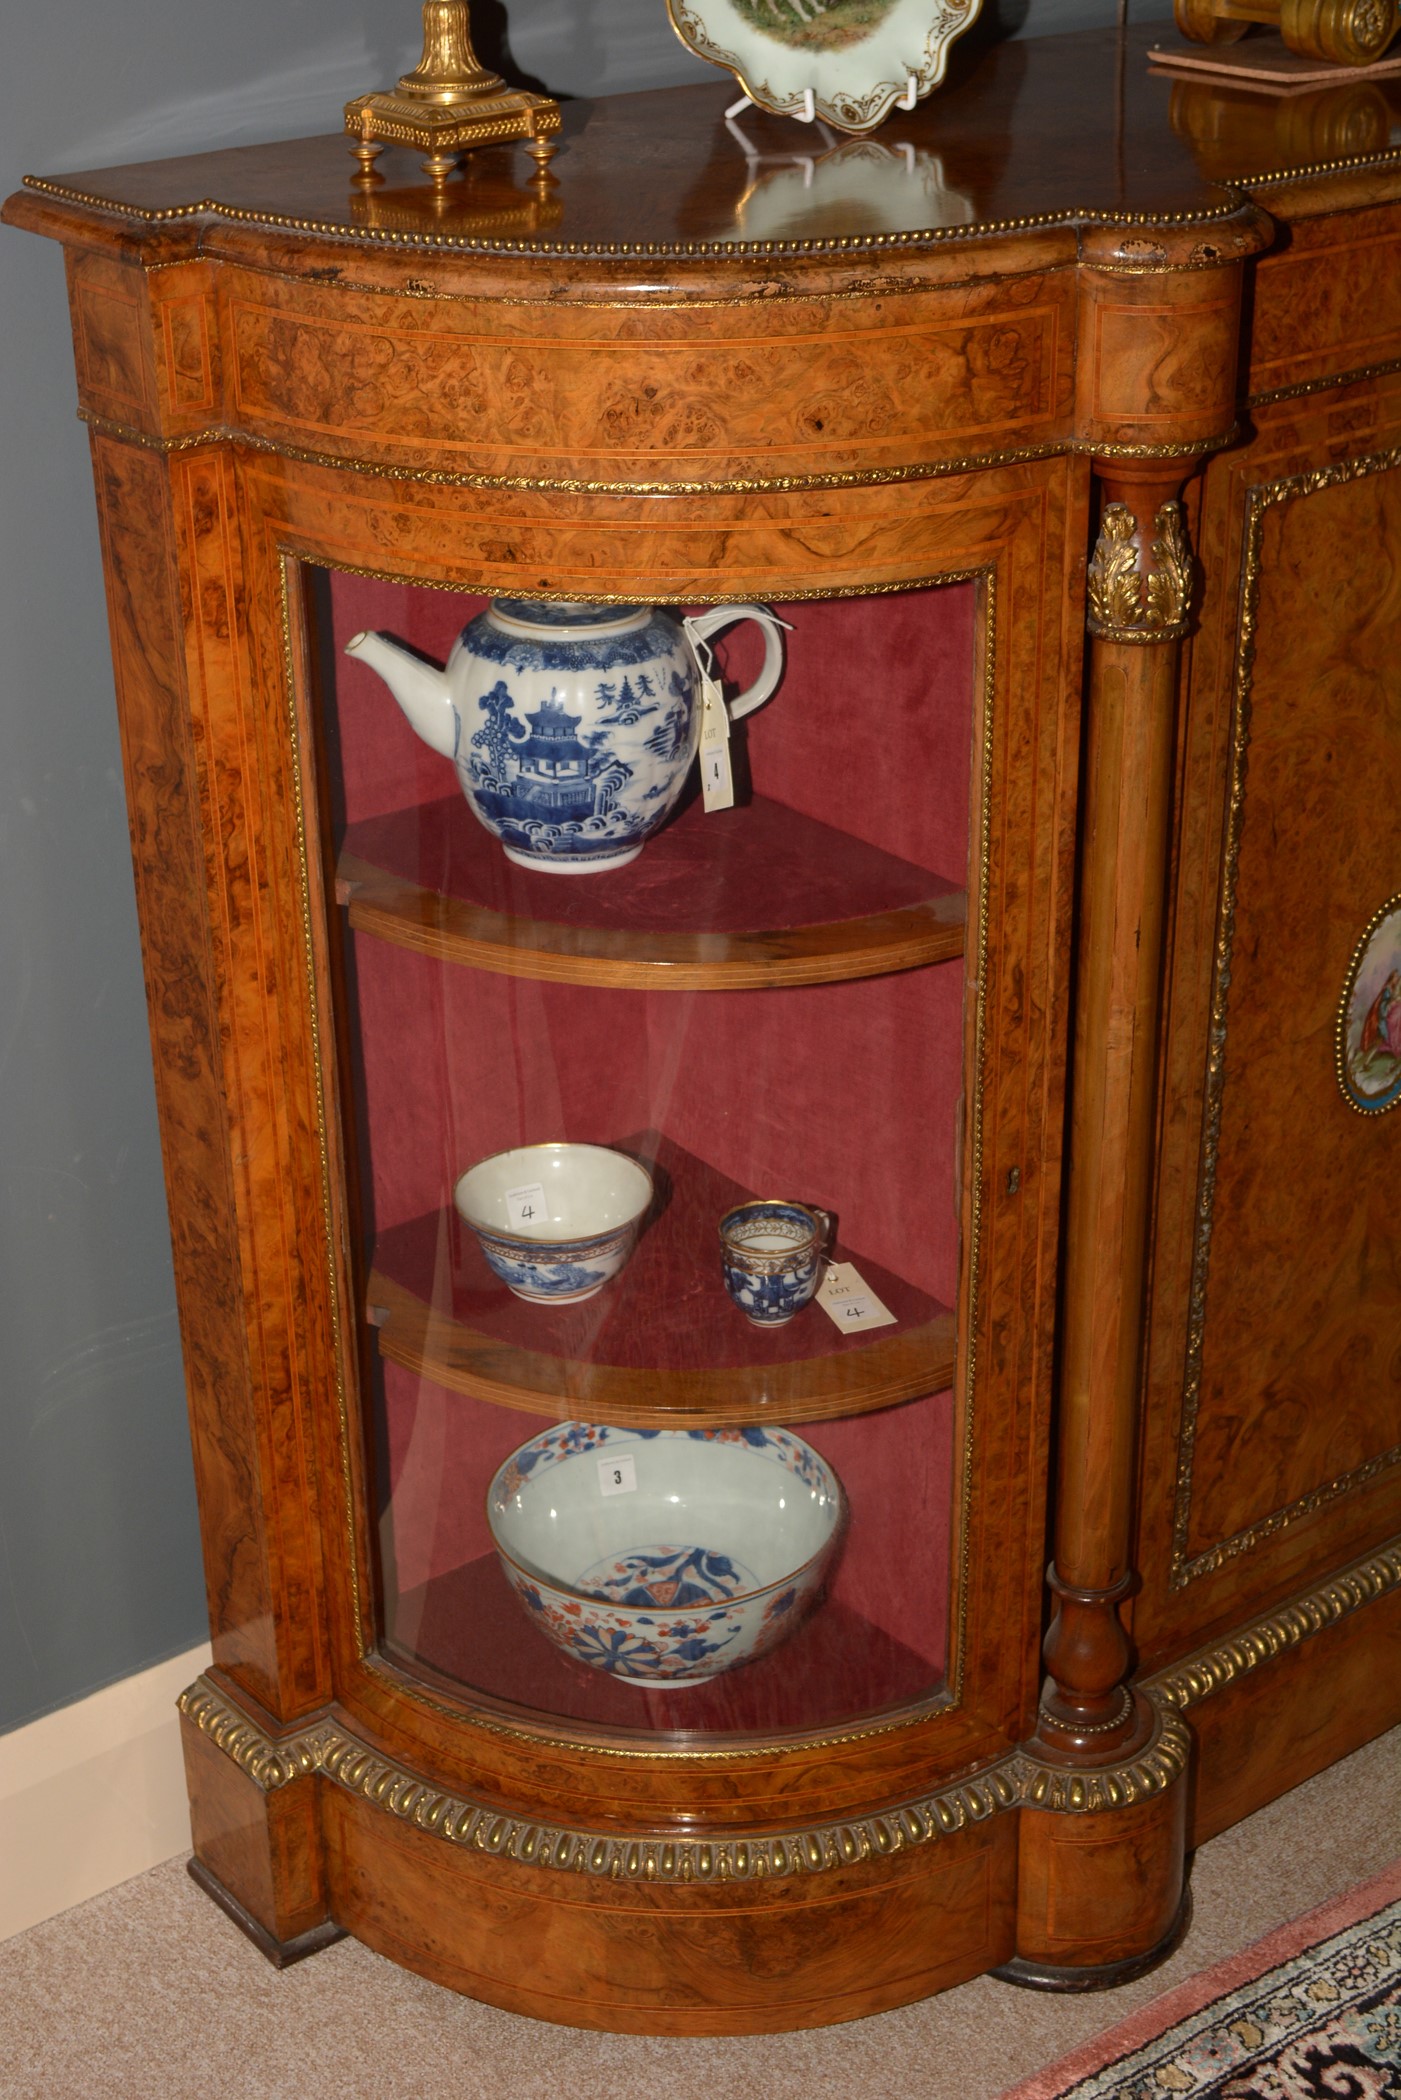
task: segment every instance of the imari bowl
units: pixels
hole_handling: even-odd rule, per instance
[[[477,1235],[487,1263],[515,1295],[528,1301],[561,1304],[589,1299],[626,1264],[654,1190],[650,1173],[628,1155],[603,1146],[550,1142],[499,1153],[479,1162],[459,1179],[454,1190],[455,1207]]]
[[[638,1430],[573,1422],[553,1428],[520,1447],[498,1471],[488,1491],[487,1516],[502,1567],[530,1619],[564,1654],[634,1685],[657,1687],[694,1684],[767,1653],[797,1626],[816,1601],[843,1527],[846,1500],[836,1473],[808,1444],[784,1429]]]

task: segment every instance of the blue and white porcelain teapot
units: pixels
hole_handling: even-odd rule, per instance
[[[497,599],[463,630],[442,672],[380,634],[360,632],[345,649],[383,676],[413,728],[432,748],[453,761],[467,802],[513,862],[567,874],[611,870],[630,862],[672,811],[680,795],[700,739],[701,685],[694,644],[736,621],[753,618],[765,632],[765,658],[759,677],[728,708],[738,720],[771,696],[783,667],[780,622],[756,604],[716,607],[683,623],[661,609]]]

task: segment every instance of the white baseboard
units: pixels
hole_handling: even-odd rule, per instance
[[[0,1737],[0,1941],[190,1849],[189,1822],[175,1698],[211,1661],[207,1643],[116,1683]]]

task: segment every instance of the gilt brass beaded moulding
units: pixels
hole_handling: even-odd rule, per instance
[[[1401,1587],[1401,1542],[1400,1538],[1212,1646],[1156,1674],[1149,1681],[1147,1689],[1156,1698],[1185,1711],[1211,1697]]]
[[[263,1734],[202,1676],[179,1697],[179,1711],[265,1794],[318,1774],[397,1819],[455,1845],[527,1865],[607,1879],[674,1883],[755,1880],[821,1874],[895,1856],[1024,1806],[1076,1816],[1132,1807],[1170,1788],[1186,1770],[1191,1746],[1186,1727],[1169,1703],[1158,1703],[1153,1739],[1135,1758],[1119,1766],[1068,1772],[1016,1751],[972,1778],[881,1813],[802,1830],[710,1839],[618,1834],[537,1822],[440,1789],[373,1749],[336,1721],[321,1722],[277,1742]]]
[[[1128,460],[1195,459],[1229,447],[1239,436],[1238,426],[1190,446],[1114,444],[1068,438],[909,465],[813,474],[701,480],[614,480],[489,474],[421,468],[301,447],[221,424],[168,439],[80,408],[77,418],[98,434],[166,456],[218,445],[231,445],[333,471],[350,471],[395,482],[444,487],[599,496],[795,494],[828,489],[896,486],[1073,456]],[[789,599],[802,598],[803,591],[789,591]],[[833,596],[827,589],[807,595]],[[1170,638],[1156,633],[1150,639]]]
[[[400,247],[533,258],[623,261],[741,259],[907,252],[948,245],[964,245],[1002,234],[1085,227],[1164,228],[1222,222],[1242,213],[1257,216],[1242,194],[1225,191],[1220,202],[1189,212],[1155,214],[1084,207],[907,231],[861,233],[820,238],[611,242],[569,242],[492,238],[423,230],[410,233],[398,228],[291,215],[230,204],[211,196],[172,206],[152,207],[126,203],[49,178],[25,175],[24,187],[57,200],[156,229],[205,220],[314,235],[354,244],[377,243]],[[1211,267],[1234,258],[1212,258]]]

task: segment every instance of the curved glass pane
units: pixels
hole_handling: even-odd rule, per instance
[[[747,620],[691,642],[670,612],[507,604],[331,572],[318,585],[347,1083],[360,1225],[363,1417],[376,1499],[382,1646],[403,1668],[540,1723],[675,1737],[821,1730],[937,1700],[946,1679],[957,1477],[954,1388],[960,1273],[959,1186],[976,589],[964,584],[773,607],[782,628]],[[709,652],[730,699],[783,665],[774,696],[693,755],[707,718],[699,669]],[[718,744],[733,802],[707,810],[699,776]]]

